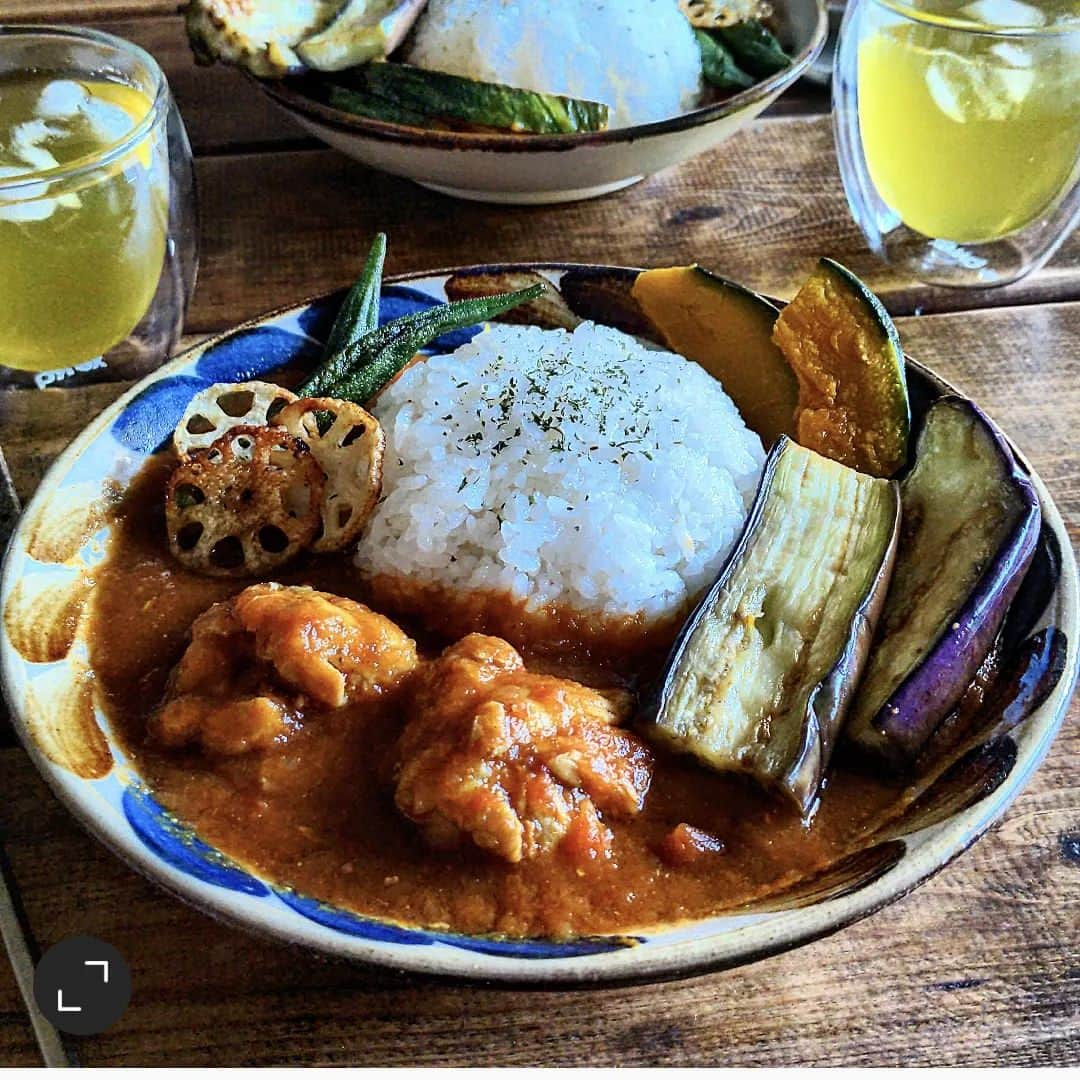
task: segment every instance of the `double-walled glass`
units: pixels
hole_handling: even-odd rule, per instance
[[[1013,282],[1045,262],[1080,220],[1080,15],[1073,0],[1051,0],[1037,4],[1014,0],[852,0],[845,14],[834,69],[834,123],[841,174],[854,217],[873,251],[914,277],[932,284],[983,287]]]
[[[0,124],[6,137],[0,148],[0,384],[44,387],[60,382],[134,378],[160,365],[177,342],[195,280],[197,231],[191,149],[164,75],[152,57],[134,44],[101,32],[56,27],[0,27]]]

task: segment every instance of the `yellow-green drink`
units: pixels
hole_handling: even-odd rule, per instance
[[[1074,181],[1080,155],[1080,36],[1063,34],[1049,39],[995,35],[994,19],[1021,20],[1037,29],[1050,20],[1053,5],[1037,6],[1013,0],[980,0],[961,4],[923,0],[913,5],[928,21],[887,23],[860,43],[858,59],[859,120],[869,172],[880,194],[909,227],[931,237],[960,242],[992,240],[1022,228],[1043,213]],[[933,17],[961,20],[975,32],[959,33]]]
[[[42,371],[91,361],[127,337],[149,308],[161,275],[168,227],[168,158],[161,131],[152,127],[132,144],[130,137],[151,111],[152,103],[142,91],[125,83],[13,72],[0,78],[0,364],[21,370]]]

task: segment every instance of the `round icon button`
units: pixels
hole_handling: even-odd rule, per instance
[[[92,936],[74,936],[58,942],[46,952],[36,967],[34,979],[34,997],[41,1012],[58,1030],[75,1035],[92,1035],[105,1031],[124,1013],[130,1000],[132,987],[130,969],[120,953],[110,944]]]

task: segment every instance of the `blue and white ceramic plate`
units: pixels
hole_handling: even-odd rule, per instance
[[[147,876],[190,903],[242,927],[341,957],[430,973],[523,983],[642,981],[737,965],[828,934],[899,898],[966,848],[1004,812],[1047,752],[1061,722],[1078,671],[1077,569],[1061,518],[1039,477],[1033,474],[1050,540],[1059,542],[1063,570],[1039,624],[1059,626],[1068,637],[1065,673],[1046,703],[1009,736],[986,745],[928,785],[901,816],[865,837],[865,844],[835,865],[756,906],[723,916],[624,936],[560,942],[469,937],[361,917],[290,890],[217,851],[163,810],[125,755],[97,701],[84,635],[86,610],[109,535],[109,505],[147,458],[166,442],[191,396],[209,384],[268,375],[281,365],[315,360],[341,298],[339,293],[259,318],[191,350],[134,387],[88,426],[54,465],[24,515],[10,546],[0,584],[0,674],[20,738],[53,790],[89,831]],[[535,315],[541,323],[581,316],[634,331],[642,322],[627,288],[637,272],[615,268],[544,266],[532,268],[560,285],[566,301]],[[387,283],[382,300],[382,319],[445,301],[446,273]],[[951,387],[912,360],[908,374],[916,412]],[[528,268],[487,267],[461,273],[519,273]],[[469,331],[436,344],[453,349]]]

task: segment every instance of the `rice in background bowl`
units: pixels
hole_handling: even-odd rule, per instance
[[[702,90],[700,54],[694,35],[676,0],[622,0],[602,5],[588,0],[548,0],[543,4],[520,0],[429,0],[405,60],[431,70],[543,92],[558,93],[605,103],[611,108],[610,127],[621,127],[663,119],[689,110],[698,105]]]
[[[382,499],[357,551],[357,564],[376,586],[376,594],[393,606],[433,614],[450,627],[487,628],[528,645],[529,633],[514,626],[540,613],[575,634],[623,623],[638,635],[679,618],[716,575],[740,532],[760,476],[765,452],[719,383],[698,365],[606,327],[586,322],[573,332],[493,324],[455,352],[415,364],[383,392],[374,408],[387,436]]]

